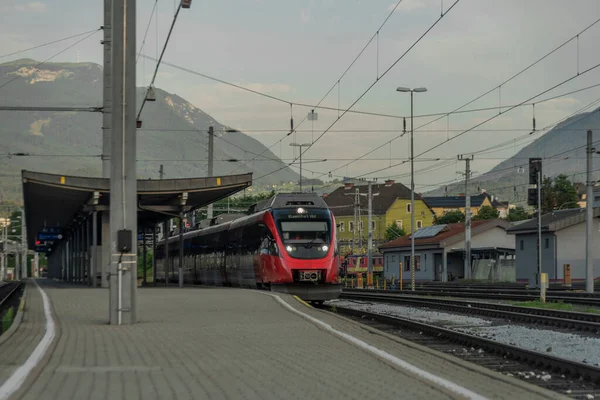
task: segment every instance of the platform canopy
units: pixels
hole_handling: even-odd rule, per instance
[[[108,211],[110,206],[110,179],[51,174],[22,170],[23,193],[28,244],[29,249],[35,249],[36,238],[39,233],[52,231],[57,232],[65,232],[78,223],[78,219],[87,217],[91,211]],[[227,197],[240,191],[252,184],[252,173],[206,178],[169,179],[157,180],[137,180],[138,227],[149,227],[170,217],[175,217],[181,212],[189,212]]]

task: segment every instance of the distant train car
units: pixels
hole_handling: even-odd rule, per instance
[[[184,234],[184,250],[183,271],[185,281],[191,283],[259,288],[296,295],[307,301],[320,302],[340,297],[342,286],[339,282],[339,258],[334,217],[324,201],[316,194],[278,194],[255,205],[250,214],[231,220],[221,219],[220,223]],[[179,237],[175,236],[158,242],[156,250],[157,278],[174,280],[178,278]],[[168,251],[169,256],[167,264],[164,259]]]
[[[346,262],[346,274],[349,276],[353,276],[359,273],[363,273],[363,274],[368,272],[368,261],[366,255],[349,255],[345,258]],[[383,255],[372,255],[372,261],[373,271],[375,275],[383,273]]]

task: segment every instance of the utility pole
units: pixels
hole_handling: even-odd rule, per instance
[[[463,155],[459,155],[458,158],[459,161],[465,161],[465,231],[465,251],[464,272],[464,276],[466,280],[471,278],[471,210],[470,198],[468,186],[469,180],[471,174],[470,163],[473,159],[473,154],[469,157],[464,157]]]
[[[161,163],[159,170],[159,178],[161,181],[164,177],[164,169],[162,164]]]
[[[1,249],[2,251],[0,255],[0,282],[4,280],[5,279],[6,261],[7,242],[6,235],[6,219],[4,219],[1,234],[2,247]]]
[[[537,228],[538,234],[538,241],[537,245],[538,247],[537,262],[538,264],[537,283],[540,289],[540,298],[543,302],[545,298],[544,293],[544,286],[542,280],[542,224],[541,220],[542,214],[541,204],[542,200],[542,158],[529,158],[529,184],[531,185],[535,184],[537,187],[528,189],[528,205],[532,205],[537,206],[537,212],[538,224]]]
[[[136,158],[136,0],[115,0],[111,26],[112,72],[111,148],[110,175],[110,240],[107,245],[111,250],[110,283],[110,323],[116,325],[137,323],[137,306],[136,302],[137,282],[137,195]]]
[[[111,169],[110,162],[111,156],[112,100],[112,50],[113,0],[104,0],[104,12],[103,39],[101,43],[103,46],[103,89],[102,154],[102,177],[109,179],[111,176]],[[100,249],[100,255],[101,287],[108,288],[109,284],[108,276],[110,269],[111,257],[110,234],[110,211],[106,210],[101,212],[101,231],[102,245]]]
[[[208,166],[207,171],[208,169],[208,178],[213,177],[214,152],[214,129],[211,125],[208,130]],[[213,215],[213,205],[212,203],[208,205],[207,212],[207,218],[208,220],[212,219]]]
[[[299,162],[300,160],[300,178],[299,182],[300,190],[301,194],[303,192],[302,181],[302,148],[305,147],[309,147],[313,144],[308,143],[304,143],[300,144],[296,143],[290,143],[290,146],[295,147],[299,147],[300,149]]]
[[[593,161],[592,157],[596,150],[592,147],[593,141],[593,134],[592,130],[587,130],[587,162],[586,197],[586,292],[593,293],[594,291],[594,264],[592,244],[593,242],[593,208],[594,202],[592,177]]]
[[[368,268],[367,281],[367,288],[373,288],[373,276],[372,253],[372,234],[373,236],[372,227],[372,201],[374,196],[378,195],[380,193],[372,194],[372,183],[370,180],[368,183],[368,241],[367,258],[368,256],[367,264]]]

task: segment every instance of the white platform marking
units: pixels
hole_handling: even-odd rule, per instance
[[[341,331],[337,330],[330,325],[320,320],[302,312],[296,309],[276,295],[258,292],[275,298],[279,303],[292,312],[297,314],[327,331],[344,339],[362,349],[370,352],[388,361],[393,364],[418,376],[423,379],[463,397],[474,400],[488,400],[487,398],[445,379],[417,367],[395,356],[373,346],[355,337]]]
[[[33,280],[42,296],[45,316],[46,320],[46,330],[44,335],[34,350],[24,364],[19,367],[4,383],[0,388],[0,400],[6,400],[20,388],[31,371],[35,368],[47,351],[55,336],[55,327],[51,312],[50,301],[46,293],[40,287],[35,280]]]

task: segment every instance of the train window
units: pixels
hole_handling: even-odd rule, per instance
[[[284,242],[303,241],[319,241],[327,243],[329,235],[327,222],[323,221],[282,221],[281,226]]]

